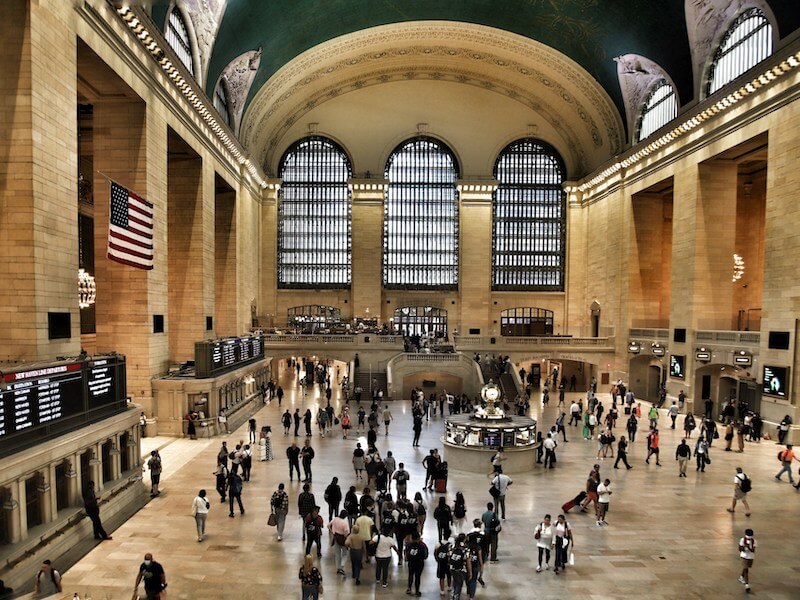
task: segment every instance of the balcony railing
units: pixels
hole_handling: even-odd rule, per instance
[[[698,330],[694,339],[698,342],[714,343],[727,345],[748,346],[758,346],[760,343],[760,332],[744,331],[705,330],[704,330]]]

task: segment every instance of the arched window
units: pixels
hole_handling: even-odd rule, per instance
[[[233,127],[231,120],[229,109],[227,80],[221,78],[215,90],[213,101],[214,106],[224,121],[228,126]]]
[[[493,210],[493,259],[492,288],[496,290],[519,290],[564,291],[564,278],[566,235],[566,196],[563,186],[565,171],[562,160],[556,151],[550,145],[538,140],[528,138],[513,142],[500,153],[493,172],[499,183],[494,195]]]
[[[458,284],[458,202],[456,186],[458,167],[454,153],[440,141],[426,137],[417,137],[399,145],[388,159],[385,175],[389,182],[385,202],[383,271],[385,287],[411,289],[456,289]]]
[[[674,89],[666,80],[662,79],[656,82],[646,100],[641,114],[636,142],[641,141],[672,120],[677,116],[677,100]]]
[[[347,180],[353,175],[350,162],[344,150],[330,139],[315,136],[300,140],[288,149],[281,160],[279,172],[282,180],[278,213],[278,282],[280,288],[348,288],[351,280],[351,196]]]
[[[169,15],[168,24],[165,39],[174,51],[180,61],[191,74],[194,75],[194,68],[191,45],[187,26],[182,15],[174,6]]]
[[[773,49],[772,26],[762,10],[758,8],[751,8],[742,13],[733,23],[724,36],[721,43],[714,56],[710,69],[707,95],[712,94],[772,54]]]

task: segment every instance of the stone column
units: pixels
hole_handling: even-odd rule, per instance
[[[47,468],[47,482],[51,489],[49,496],[49,502],[52,518],[47,520],[52,520],[56,518],[58,511],[57,484],[56,486],[56,467],[58,463],[51,463]]]
[[[18,479],[13,482],[11,487],[12,491],[12,501],[15,497],[18,502],[17,506],[12,510],[16,513],[10,521],[12,529],[12,539],[19,541],[27,538],[28,528],[26,508],[27,499],[26,488],[24,479]],[[15,533],[13,530],[16,525],[17,529]]]
[[[77,219],[77,95],[76,36],[70,25],[74,22],[73,5],[68,2],[31,2],[27,0],[4,0],[0,5],[0,62],[3,66],[3,75],[0,79],[0,139],[4,140],[0,152],[0,263],[0,325],[4,338],[0,359],[17,361],[50,360],[59,355],[76,355],[80,348],[79,319],[77,291],[78,252]],[[50,340],[48,334],[48,312],[67,314],[70,320],[70,337]]]
[[[238,311],[237,242],[237,197],[235,191],[217,177],[214,189],[214,257],[215,291],[214,331],[217,336],[230,336],[241,334],[238,325]]]
[[[115,481],[119,479],[121,475],[121,452],[125,450],[119,447],[120,441],[120,435],[115,433],[112,437],[112,446],[110,455],[112,466],[111,471],[112,475],[111,480]]]
[[[90,465],[91,479],[95,484],[95,493],[99,495],[104,487],[102,473],[102,452],[100,443],[95,443],[92,447],[93,456],[89,462]]]
[[[23,536],[21,517],[21,512],[19,500],[19,481],[14,481],[9,483],[3,496],[1,509],[5,512],[6,521],[9,528],[9,542],[13,544],[22,540]],[[27,535],[26,528],[23,535]]]
[[[67,465],[65,470],[65,474],[68,484],[68,497],[70,506],[82,506],[82,491],[80,488],[80,453],[74,453],[67,461]]]
[[[261,296],[258,313],[259,317],[264,319],[264,326],[269,327],[281,322],[285,321],[285,315],[277,315],[277,205],[281,182],[281,179],[270,179],[263,194],[260,214],[261,222],[261,233],[260,246],[261,254],[260,269],[261,273],[260,284],[260,292]]]
[[[54,477],[51,477],[51,470],[52,466],[48,465],[42,469],[38,474],[38,480],[36,490],[42,514],[42,523],[48,523],[53,520],[57,512],[55,509],[55,491],[52,484]]]
[[[492,231],[493,224],[492,213],[493,194],[497,187],[497,181],[473,181],[461,180],[457,185],[460,201],[460,302],[460,335],[467,335],[470,328],[479,328],[482,335],[499,335],[499,327],[493,326],[492,321]]]
[[[351,304],[352,316],[363,318],[367,316],[376,317],[385,323],[392,315],[384,311],[382,296],[383,223],[385,190],[388,182],[381,179],[351,179],[349,183],[352,193],[352,263]]]

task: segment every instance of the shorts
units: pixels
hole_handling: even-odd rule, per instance
[[[160,481],[160,474],[162,473],[154,473],[156,474],[151,473],[151,483],[154,484],[158,484]]]
[[[591,491],[587,493],[587,495],[588,499],[592,501],[597,501],[598,497],[598,494],[595,492],[591,492]]]
[[[384,420],[384,423],[387,427],[390,423],[390,421],[388,420]]]
[[[608,512],[609,504],[608,502],[598,502],[599,506],[603,509],[604,512]]]
[[[742,500],[746,497],[746,493],[744,492],[737,486],[734,490],[734,499],[738,500]]]
[[[745,568],[751,568],[753,564],[753,559],[742,558],[743,563]]]
[[[440,565],[438,566],[437,567],[437,578],[440,579],[451,576],[450,570],[448,565]]]

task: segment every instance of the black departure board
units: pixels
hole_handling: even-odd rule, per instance
[[[264,345],[262,336],[243,336],[232,338],[224,338],[213,340],[207,340],[195,343],[195,361],[196,377],[201,378],[213,377],[228,371],[245,365],[251,362],[264,358]]]
[[[3,373],[0,391],[0,454],[5,455],[32,444],[26,442],[42,440],[106,417],[112,411],[126,407],[125,357],[115,355],[76,362],[65,362],[27,368],[23,365],[12,371]],[[105,406],[103,411],[95,410]]]

